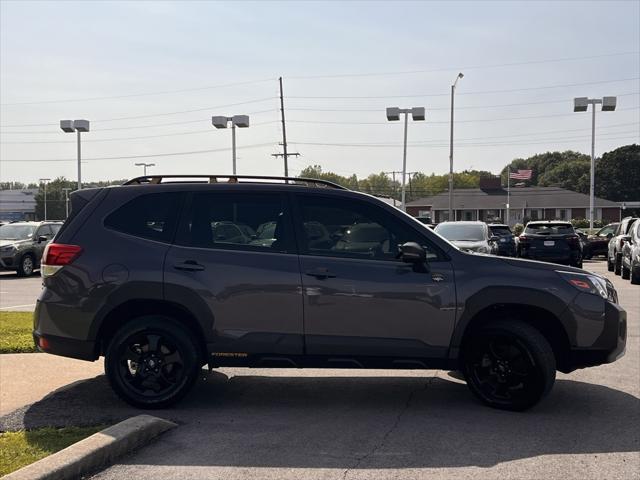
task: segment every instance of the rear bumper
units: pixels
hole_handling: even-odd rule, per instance
[[[626,311],[619,306],[610,302],[606,302],[603,329],[601,334],[594,343],[593,347],[585,348],[574,348],[570,351],[569,358],[569,371],[577,369],[605,364],[614,362],[625,354],[626,350],[627,324],[627,316]]]
[[[91,341],[86,341],[50,335],[42,335],[41,333],[34,331],[33,336],[34,342],[38,350],[42,352],[67,357],[85,360],[95,361],[98,357],[96,353],[96,343]]]

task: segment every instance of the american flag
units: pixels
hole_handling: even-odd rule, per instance
[[[511,179],[526,180],[530,180],[532,175],[532,171],[531,169],[527,169],[525,170],[518,170],[515,172],[509,172],[509,176]]]

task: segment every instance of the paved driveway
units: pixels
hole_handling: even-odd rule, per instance
[[[178,422],[180,427],[163,436],[159,441],[121,460],[118,464],[92,477],[97,480],[128,478],[147,479],[241,479],[448,478],[560,478],[564,479],[637,478],[640,471],[640,296],[640,288],[611,275],[619,291],[621,302],[629,314],[629,335],[627,356],[613,364],[560,375],[553,391],[541,405],[526,413],[503,412],[486,408],[474,400],[463,383],[442,371],[278,370],[222,369],[203,376],[193,392],[177,408],[154,413]],[[138,412],[115,398],[102,375],[79,382],[0,419],[0,428],[33,427],[46,424],[64,425],[115,421]],[[603,262],[585,264],[586,268],[604,273],[606,268]]]
[[[35,307],[35,302],[42,288],[42,280],[39,274],[34,275],[22,278],[17,276],[16,272],[4,271],[0,271],[0,310],[5,311],[32,311]]]

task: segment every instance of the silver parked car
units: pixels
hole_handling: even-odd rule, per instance
[[[486,223],[478,221],[460,221],[456,222],[447,222],[441,223],[435,228],[435,232],[442,236],[462,250],[477,253],[498,254],[498,245],[499,237],[492,235]]]
[[[623,279],[631,279],[631,284],[640,284],[640,221],[636,221],[626,236],[623,237],[624,241],[622,248],[621,275]]]

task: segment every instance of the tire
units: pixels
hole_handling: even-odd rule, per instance
[[[571,266],[582,269],[583,267],[583,263],[582,259],[579,260],[571,263]]]
[[[621,275],[621,254],[615,254],[614,273],[616,275]]]
[[[637,285],[640,284],[640,265],[636,266],[632,266],[630,280],[631,284]]]
[[[607,269],[609,272],[613,272],[614,270],[614,266],[613,261],[612,263],[610,259],[607,255]]]
[[[630,269],[627,268],[623,266],[621,268],[621,278],[625,280],[631,279],[630,278]]]
[[[28,253],[23,255],[20,260],[17,267],[17,275],[20,277],[25,277],[33,275],[35,268],[35,260],[32,254]]]
[[[195,382],[202,364],[199,345],[191,333],[174,320],[163,316],[144,316],[131,321],[118,330],[110,342],[105,354],[105,371],[111,387],[124,401],[138,408],[151,409],[163,408],[174,404],[187,394]]]
[[[556,372],[556,360],[550,344],[538,330],[523,322],[501,320],[488,324],[472,334],[465,342],[462,352],[462,367],[467,384],[474,395],[487,405],[494,408],[513,411],[522,411],[532,407],[548,394],[554,384]]]

